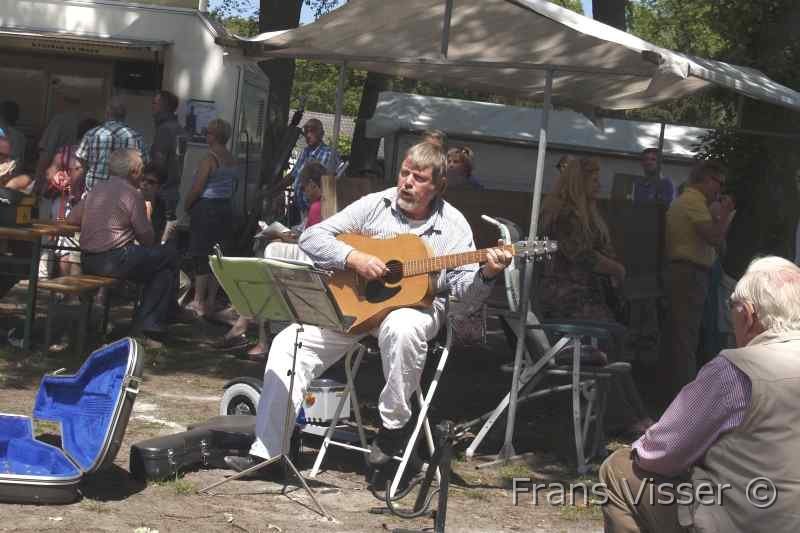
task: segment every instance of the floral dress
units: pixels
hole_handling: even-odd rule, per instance
[[[563,319],[614,320],[614,315],[606,300],[605,284],[609,277],[593,272],[598,260],[598,252],[611,258],[615,257],[614,250],[608,237],[596,227],[592,226],[589,232],[585,232],[575,210],[569,209],[562,209],[558,216],[541,232],[558,243],[558,250],[551,260],[546,262],[540,281],[540,309],[543,319]]]

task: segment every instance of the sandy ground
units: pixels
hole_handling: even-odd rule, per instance
[[[262,481],[234,481],[222,486],[215,495],[197,494],[197,490],[223,478],[229,473],[222,470],[193,469],[171,481],[145,484],[134,480],[128,475],[129,445],[147,438],[179,432],[189,424],[202,422],[218,414],[220,397],[226,380],[241,375],[260,376],[264,366],[210,349],[209,342],[221,335],[225,328],[200,322],[173,327],[174,335],[164,350],[147,352],[145,379],[114,467],[84,481],[81,501],[70,505],[46,506],[0,504],[3,517],[0,529],[18,531],[132,531],[144,533],[176,531],[326,531],[359,532],[431,527],[431,518],[409,520],[370,511],[384,506],[365,489],[363,460],[353,452],[334,449],[313,486],[321,502],[335,518],[331,520],[318,516],[306,494],[292,483],[285,493],[281,484]],[[554,453],[570,449],[569,401],[564,395],[523,410],[517,441],[517,452],[527,452],[525,459],[505,466],[477,469],[477,462],[463,461],[464,442],[458,447],[447,515],[447,531],[492,531],[591,532],[602,531],[601,511],[593,506],[533,504],[530,498],[514,506],[511,495],[511,478],[529,476],[545,482],[584,481],[593,477],[577,480],[567,458]],[[467,420],[493,407],[506,391],[510,378],[498,369],[512,354],[498,334],[487,345],[453,352],[431,419]],[[56,368],[77,369],[86,355],[38,350],[29,354],[0,343],[0,413],[30,414],[41,375]],[[373,423],[381,379],[378,360],[365,362],[358,385],[362,408]],[[0,328],[7,329],[20,323],[20,309],[7,299],[0,306]],[[308,438],[300,467],[306,471],[311,467],[319,440]],[[502,427],[486,441],[486,453],[497,452],[502,434]],[[343,380],[340,366],[333,368],[330,375]],[[114,312],[120,320],[130,311],[123,308]],[[43,319],[35,338],[42,340]],[[411,496],[401,503],[406,508],[413,502]],[[40,431],[52,432],[53,428],[45,426]]]

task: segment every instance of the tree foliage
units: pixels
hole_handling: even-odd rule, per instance
[[[719,156],[726,162],[738,192],[739,209],[729,237],[733,254],[728,264],[729,271],[736,273],[742,272],[754,254],[776,254],[793,258],[794,234],[798,216],[797,170],[800,165],[800,155],[796,148],[797,138],[747,134],[739,131],[723,131],[708,139],[705,149],[706,156]],[[712,4],[709,25],[728,40],[723,57],[734,63],[756,68],[775,80],[789,87],[800,88],[800,40],[796,34],[800,23],[800,5],[794,0],[762,0],[758,2],[720,0]],[[746,99],[741,114],[742,128],[795,135],[800,128],[800,115],[774,105]]]
[[[581,14],[584,14],[582,4],[580,0],[552,0],[552,2],[566,8]]]
[[[710,25],[711,4],[705,0],[642,0],[627,3],[627,23],[629,32],[645,40],[671,50],[707,58],[721,58],[730,44],[724,35]],[[654,107],[624,113],[627,118],[719,128],[733,125],[735,121],[735,98],[727,91],[711,89],[704,92]]]
[[[629,3],[628,0],[592,0],[593,13],[593,17],[599,21],[624,31],[626,30],[626,5]]]
[[[305,100],[306,109],[324,113],[335,113],[335,98],[339,75],[339,66],[310,60],[297,60],[291,102],[292,108],[297,108],[301,100]],[[348,69],[345,87],[343,106],[343,114],[353,117],[357,112],[366,75],[366,71]]]
[[[799,162],[794,140],[742,132],[737,126],[754,130],[796,132],[800,126],[798,116],[776,106],[746,99],[741,113],[737,109],[738,97],[729,91],[711,89],[673,103],[627,114],[632,116],[682,123],[691,123],[718,128],[705,138],[700,150],[700,158],[722,160],[728,168],[730,187],[737,200],[737,213],[729,238],[729,252],[725,261],[726,271],[734,276],[741,274],[753,254],[774,253],[791,256],[793,232],[797,217],[797,193],[793,177]],[[800,21],[800,9],[794,0],[719,0],[711,3],[706,0],[642,0],[628,5],[629,31],[651,42],[683,53],[716,59],[757,69],[789,87],[800,87],[800,41],[795,33]]]
[[[227,30],[242,37],[251,37],[257,35],[259,32],[259,23],[257,17],[243,17],[239,16],[221,17],[218,12],[212,12],[211,14],[217,17],[224,25]]]

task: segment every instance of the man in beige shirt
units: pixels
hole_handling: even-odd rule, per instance
[[[110,180],[100,181],[70,213],[67,222],[81,225],[80,242],[83,271],[88,274],[115,277],[142,282],[144,286],[142,301],[134,318],[132,334],[141,334],[151,337],[160,335],[166,332],[167,315],[173,304],[171,299],[176,293],[175,285],[177,277],[178,259],[174,249],[160,245],[156,241],[152,225],[147,217],[144,197],[137,187],[143,171],[143,163],[140,151],[133,149],[122,149],[112,153],[109,160]]]
[[[709,289],[711,267],[716,259],[717,249],[723,246],[734,210],[734,204],[730,197],[721,195],[726,179],[721,165],[711,160],[700,163],[693,169],[684,192],[673,202],[666,215],[666,256],[668,260],[666,275],[666,289],[669,306],[668,319],[668,346],[663,350],[661,365],[665,376],[671,376],[665,398],[672,398],[680,389],[694,378],[696,373],[696,354],[705,300]],[[716,216],[712,215],[709,205],[718,200],[720,207]]]

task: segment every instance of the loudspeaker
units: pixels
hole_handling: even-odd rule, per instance
[[[138,91],[148,91],[152,92],[160,90],[163,71],[163,65],[154,62],[134,61],[116,61],[114,65],[114,88]]]

